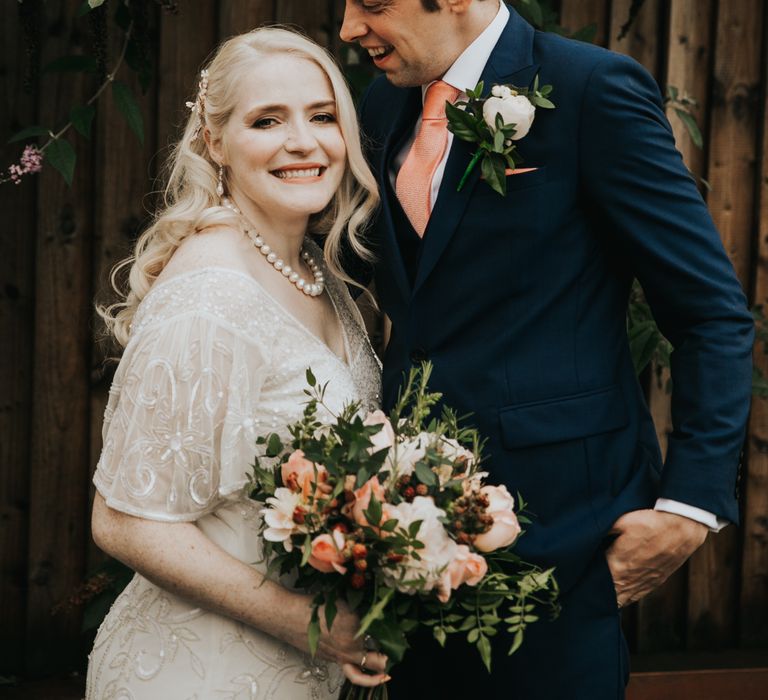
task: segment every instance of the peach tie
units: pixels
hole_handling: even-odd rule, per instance
[[[396,193],[404,211],[419,236],[423,237],[432,210],[431,193],[431,184],[435,173],[445,153],[448,139],[447,120],[445,112],[445,101],[455,101],[460,94],[459,90],[442,81],[436,81],[429,86],[425,95],[421,127],[396,178]]]

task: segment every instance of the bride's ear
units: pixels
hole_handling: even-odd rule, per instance
[[[213,138],[212,134],[209,128],[206,126],[203,131],[203,137],[207,147],[211,159],[218,165],[225,165],[221,137]]]

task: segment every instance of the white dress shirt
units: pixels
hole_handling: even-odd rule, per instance
[[[483,70],[509,19],[510,13],[505,4],[500,1],[497,14],[488,26],[460,55],[441,79],[462,92],[458,99],[467,99],[466,89],[473,89],[479,81]],[[657,498],[654,509],[683,516],[706,525],[712,531],[717,532],[730,523],[705,510],[667,498]],[[421,120],[418,118],[413,134],[393,160],[393,166],[389,174],[391,183],[394,190],[397,173],[402,166],[421,126]],[[431,185],[431,207],[436,202],[453,139],[453,134],[449,132],[447,145],[445,153],[435,172]],[[422,101],[428,87],[431,83],[422,87]]]

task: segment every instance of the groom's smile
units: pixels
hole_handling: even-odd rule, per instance
[[[383,71],[392,83],[402,87],[423,85],[442,76],[465,48],[471,35],[480,31],[476,26],[479,16],[493,15],[498,8],[498,2],[474,0],[347,0],[340,35],[345,42],[357,42],[370,56],[377,68]]]

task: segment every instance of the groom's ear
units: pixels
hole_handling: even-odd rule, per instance
[[[219,165],[226,165],[225,158],[223,150],[221,137],[213,138],[212,134],[207,125],[204,129],[203,134],[204,140],[208,149],[209,154],[212,160]]]

